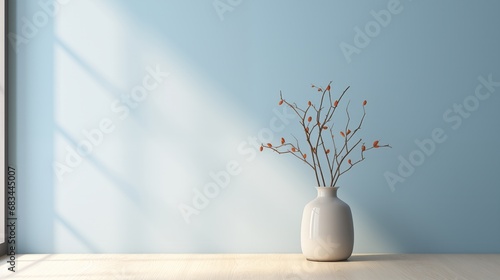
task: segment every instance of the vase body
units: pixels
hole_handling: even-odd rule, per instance
[[[354,242],[354,234],[352,214],[349,206],[337,197],[337,193],[338,187],[316,187],[318,192],[317,197],[305,206],[303,213],[301,228],[301,245],[302,251],[306,259],[313,261],[339,261],[346,260],[351,256]]]

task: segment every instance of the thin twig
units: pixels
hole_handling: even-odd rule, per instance
[[[312,168],[314,172],[318,186],[322,185],[326,186],[325,174],[329,174],[329,186],[335,186],[341,176],[358,164],[365,160],[365,152],[375,148],[392,147],[388,145],[379,145],[377,140],[371,147],[367,148],[361,138],[357,140],[352,140],[361,128],[365,118],[366,114],[365,106],[367,101],[363,102],[363,113],[356,128],[354,128],[352,132],[349,128],[351,124],[351,116],[349,110],[350,100],[345,107],[345,112],[347,119],[344,130],[339,133],[344,139],[339,151],[335,138],[332,119],[342,100],[350,87],[346,87],[340,96],[333,102],[331,82],[324,89],[314,86],[321,94],[319,106],[314,105],[309,100],[308,105],[305,109],[300,108],[296,103],[290,103],[284,99],[280,90],[280,105],[284,104],[293,110],[295,114],[299,117],[299,122],[305,134],[306,142],[310,152],[310,157],[301,149],[298,139],[292,135],[295,140],[295,144],[286,141],[282,138],[280,145],[274,146],[270,143],[261,145],[261,150],[265,149],[270,149],[279,154],[290,154],[302,161]],[[361,143],[360,155],[358,159],[353,161],[349,158],[352,152],[358,149]],[[333,154],[325,141],[325,137],[331,140]],[[331,137],[326,137],[323,133],[327,128]],[[323,165],[325,160],[328,166],[327,171],[323,170]],[[314,123],[311,124],[313,118],[309,114],[311,110],[314,117],[315,116]],[[325,107],[325,97],[327,93],[329,98]],[[318,154],[320,148],[323,152]],[[346,167],[346,160],[348,164]]]

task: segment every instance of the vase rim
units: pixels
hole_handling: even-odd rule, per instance
[[[316,186],[316,189],[333,189],[331,190],[335,189],[339,189],[339,186],[329,187],[331,186],[326,187],[328,186]]]

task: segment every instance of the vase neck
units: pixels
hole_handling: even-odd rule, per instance
[[[318,197],[337,197],[337,193],[338,187],[316,187],[316,188],[318,192]]]

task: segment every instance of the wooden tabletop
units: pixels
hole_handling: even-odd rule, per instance
[[[427,279],[446,279],[461,280],[470,279],[487,280],[500,279],[500,255],[472,254],[456,254],[452,255],[440,254],[355,254],[346,262],[307,262],[301,254],[133,254],[93,254],[89,255],[57,254],[51,255],[25,254],[16,256],[15,272],[9,271],[8,255],[0,258],[0,279],[83,279],[87,280],[100,279],[124,280],[139,279],[191,279],[195,280],[210,279],[301,279],[305,280],[324,279],[367,279],[371,280],[382,279],[386,280]]]

